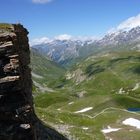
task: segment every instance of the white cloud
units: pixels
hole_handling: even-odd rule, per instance
[[[52,41],[52,40],[47,37],[43,37],[41,38],[37,38],[32,40],[30,43],[31,46],[36,45],[48,43]]]
[[[74,40],[72,41],[77,40],[85,41],[88,40],[95,40],[100,38],[93,36],[73,36],[66,34],[62,34],[64,35],[59,35],[55,37],[54,38],[54,39],[59,40]]]
[[[45,4],[46,3],[52,2],[54,0],[32,0],[33,3]]]
[[[123,29],[130,29],[135,27],[140,26],[140,13],[139,15],[131,17],[126,20],[120,24],[117,28],[118,30]]]
[[[57,40],[69,40],[73,37],[72,36],[67,34],[62,34],[64,35],[59,35],[54,38]]]
[[[109,34],[113,33],[117,31],[117,28],[112,28],[108,30],[107,33],[108,34]]]
[[[138,26],[140,26],[140,14],[136,15],[138,16],[134,16],[129,18],[121,23],[116,27],[110,29],[110,31],[109,29],[107,33],[112,33],[116,32],[120,30],[126,30],[127,31]]]

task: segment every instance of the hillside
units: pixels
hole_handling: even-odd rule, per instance
[[[38,92],[37,90],[39,90],[39,92],[45,92],[46,91],[52,92],[54,90],[50,88],[55,88],[53,87],[58,86],[57,81],[57,80],[62,78],[63,74],[65,73],[65,69],[59,66],[59,65],[52,61],[47,57],[42,55],[35,49],[31,49],[31,63],[32,75],[33,79],[34,87],[35,92]]]
[[[59,89],[51,94],[42,94],[36,97],[35,96],[35,101],[36,111],[41,120],[47,123],[54,128],[65,135],[71,140],[91,140],[98,139],[102,140],[107,139],[121,139],[123,136],[123,140],[139,140],[139,134],[140,130],[135,127],[123,124],[128,118],[140,120],[140,112],[134,112],[131,110],[140,108],[140,65],[139,63],[140,59],[140,52],[135,51],[124,52],[115,52],[91,56],[78,64],[66,73],[66,81],[63,88]],[[107,130],[111,132],[106,133]],[[110,130],[117,130],[115,131],[111,131]]]
[[[114,92],[118,93],[122,87],[126,94],[129,91],[134,88],[137,83],[139,84],[140,64],[139,65],[140,57],[140,53],[139,52],[131,51],[126,51],[124,52],[100,53],[100,54],[89,57],[84,61],[76,65],[76,66],[72,71],[68,72],[67,73],[66,77],[70,80],[75,87],[76,90],[79,91],[86,89],[89,94],[91,91],[98,94],[102,94],[103,93],[108,94]]]

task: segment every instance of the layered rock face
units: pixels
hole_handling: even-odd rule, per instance
[[[13,25],[5,24],[0,24],[0,140],[66,140],[66,138],[65,138],[54,130],[50,128],[43,125],[41,121],[37,118],[34,112],[33,106],[32,93],[32,88],[31,71],[28,65],[30,64],[30,52],[28,42],[28,38],[27,36],[28,32],[22,25],[18,24]]]
[[[30,62],[30,54],[27,35],[28,33],[29,32],[20,25],[2,25],[2,27],[0,30],[0,140],[13,140],[17,139],[28,140],[34,140],[36,139],[34,127],[34,115],[32,99],[32,84],[30,72],[30,68],[28,66]]]

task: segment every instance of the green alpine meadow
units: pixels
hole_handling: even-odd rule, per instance
[[[75,64],[72,68],[68,69],[61,68],[63,73],[59,75],[57,73],[60,68],[55,63],[48,64],[49,60],[46,61],[46,67],[39,62],[43,62],[44,58],[40,56],[37,60],[32,58],[33,70],[34,68],[34,60],[38,64],[36,69],[41,70],[37,73],[38,77],[33,78],[37,83],[43,86],[42,81],[48,81],[47,89],[49,87],[48,91],[40,90],[35,86],[35,91],[39,90],[38,93],[34,98],[36,112],[40,119],[46,124],[57,130],[68,138],[72,140],[104,140],[110,138],[115,139],[119,139],[128,140],[132,139],[135,140],[139,140],[139,129],[130,125],[122,124],[126,119],[131,118],[140,119],[140,110],[136,111],[131,111],[131,109],[140,108],[140,55],[139,51],[119,51],[117,52],[113,52],[103,53],[92,55],[81,61]],[[56,73],[58,77],[55,80],[47,77],[49,75],[53,75]],[[116,131],[112,131],[107,133],[104,132],[105,129],[115,130],[116,127]],[[48,82],[54,83],[53,85]],[[47,63],[49,66],[47,69]],[[36,56],[39,56],[37,53]],[[48,70],[51,68],[51,71]],[[45,78],[45,74],[47,75]]]

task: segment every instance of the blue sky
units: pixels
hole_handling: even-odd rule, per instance
[[[0,5],[1,12],[0,13],[0,22],[21,23],[29,30],[30,34],[30,39],[42,37],[46,36],[51,37],[57,36],[63,34],[69,34],[73,36],[101,36],[110,29],[118,26],[122,22],[127,19],[131,17],[136,16],[140,13],[140,0],[1,0]]]

